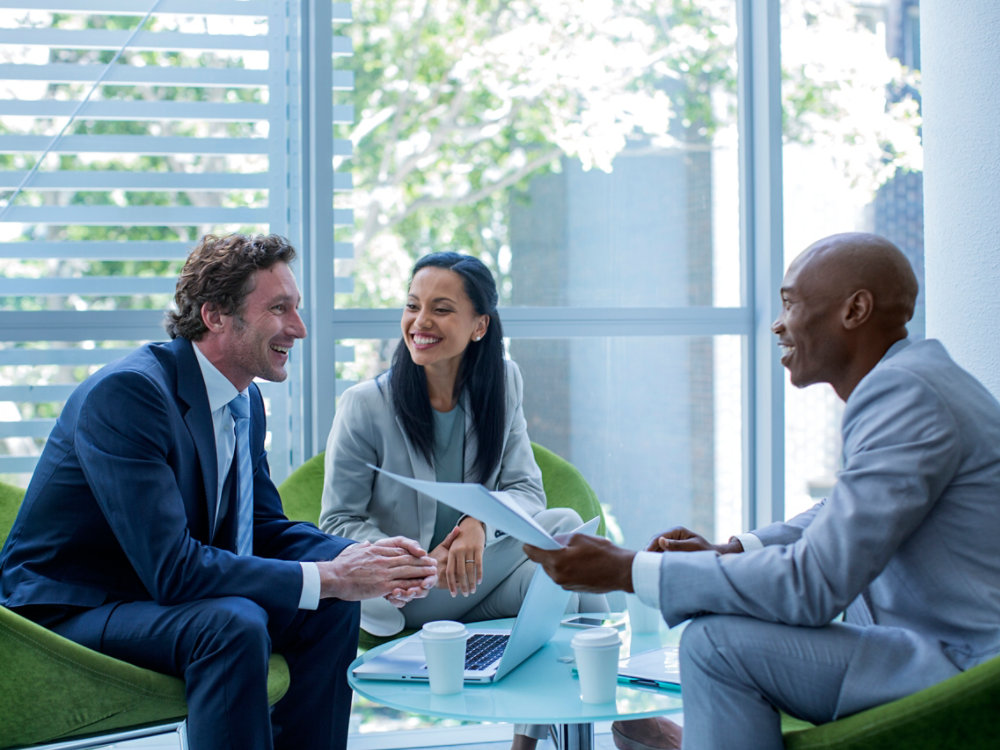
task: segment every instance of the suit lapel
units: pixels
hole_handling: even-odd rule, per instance
[[[178,338],[168,344],[177,355],[177,393],[179,400],[183,401],[187,408],[184,414],[184,419],[194,443],[202,473],[206,501],[209,533],[216,528],[217,518],[216,498],[218,497],[218,468],[213,424],[203,377],[191,342],[182,338]]]

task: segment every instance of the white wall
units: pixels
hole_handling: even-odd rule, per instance
[[[924,187],[927,336],[941,339],[956,360],[977,376],[1000,398],[1000,73],[1000,3],[996,0],[921,0],[920,12],[924,155]]]

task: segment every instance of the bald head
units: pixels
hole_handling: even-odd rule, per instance
[[[831,235],[814,243],[793,261],[791,268],[797,266],[800,279],[807,277],[820,295],[844,299],[859,290],[866,289],[871,293],[874,303],[872,323],[887,331],[904,327],[913,316],[918,290],[917,279],[907,258],[892,242],[878,235],[858,232]]]
[[[783,352],[782,363],[789,371],[792,384],[801,387],[820,382],[830,383],[841,398],[846,400],[862,377],[874,367],[893,343],[907,336],[906,325],[913,315],[918,288],[915,274],[903,253],[889,241],[876,235],[861,233],[844,233],[827,237],[813,244],[790,264],[781,287],[782,312],[771,327]]]

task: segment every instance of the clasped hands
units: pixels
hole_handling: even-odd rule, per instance
[[[578,533],[556,535],[555,540],[564,545],[561,549],[545,550],[526,543],[523,549],[529,558],[542,566],[553,581],[568,590],[591,593],[604,593],[618,590],[634,592],[631,572],[635,551],[619,547],[605,538]],[[711,544],[703,537],[683,527],[675,527],[653,537],[645,549],[650,552],[714,551],[719,554],[743,551],[739,541],[718,545]]]
[[[425,597],[438,581],[438,564],[415,540],[397,535],[374,542],[365,541],[351,544],[332,560],[316,563],[320,573],[321,598],[333,597],[349,601],[383,597],[398,608],[413,600]]]

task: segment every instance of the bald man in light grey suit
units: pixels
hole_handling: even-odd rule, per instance
[[[681,527],[663,533],[639,554],[590,537],[574,536],[564,551],[527,550],[561,585],[581,591],[633,590],[648,603],[656,604],[671,626],[693,617],[680,642],[684,699],[683,748],[783,747],[778,709],[819,724],[913,693],[1000,654],[1000,439],[1000,404],[978,381],[952,361],[939,341],[909,342],[905,326],[913,312],[918,285],[907,260],[893,244],[875,235],[853,233],[830,236],[812,245],[788,267],[781,292],[784,309],[773,325],[793,386],[827,382],[846,403],[843,424],[843,466],[831,495],[805,513],[716,545]],[[664,717],[614,724],[615,745],[624,750],[680,747],[682,730]],[[847,607],[845,622],[830,622]]]

